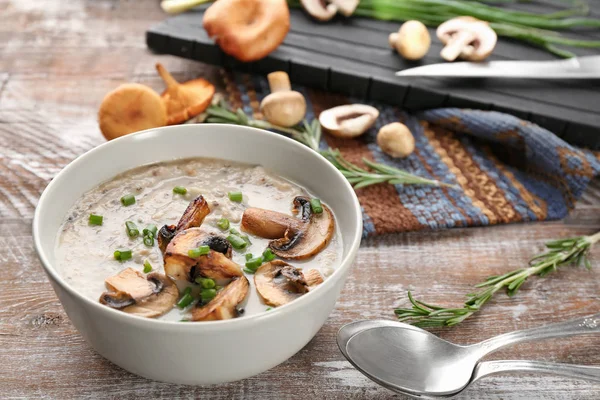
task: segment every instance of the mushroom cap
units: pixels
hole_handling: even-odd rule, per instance
[[[209,36],[213,38],[223,51],[237,59],[244,62],[255,61],[263,58],[276,49],[283,41],[289,30],[290,24],[290,15],[286,0],[271,0],[267,1],[255,0],[219,0],[211,5],[204,13],[203,25]]]
[[[429,50],[431,43],[431,38],[428,29],[422,22],[414,20],[404,22],[399,29],[397,34],[391,34],[389,38],[390,42],[402,57],[408,60],[418,60],[424,57]]]
[[[492,52],[495,47],[497,40],[497,33],[490,27],[488,23],[469,16],[455,18],[447,21],[438,26],[436,34],[439,40],[448,45],[460,35],[462,34],[466,43],[471,49],[467,52],[461,52],[460,57],[467,60],[476,61],[480,61],[488,57]]]
[[[192,321],[198,321],[223,320],[237,317],[237,312],[236,308],[247,296],[249,287],[249,283],[245,275],[233,280],[218,293],[210,302],[203,306],[194,308],[192,312]]]
[[[337,5],[332,3],[326,4],[326,2],[322,0],[300,0],[302,7],[314,18],[320,21],[327,21],[333,18],[336,14],[338,10]]]
[[[165,225],[158,231],[158,244],[160,249],[164,253],[168,244],[179,231],[194,227],[199,227],[211,210],[203,196],[199,195],[193,200],[189,204],[179,221],[177,225]]]
[[[186,280],[192,282],[199,276],[202,276],[214,279],[228,279],[243,275],[241,267],[230,259],[231,255],[231,247],[228,241],[223,237],[216,234],[206,232],[200,228],[190,228],[177,233],[176,235],[167,246],[164,256],[164,268],[167,275],[176,280]],[[208,254],[193,258],[188,255],[189,250],[195,249],[204,245],[209,246],[211,250]]]
[[[168,125],[178,124],[186,121],[196,116],[201,113],[209,106],[215,91],[214,86],[209,82],[203,79],[195,79],[182,83],[178,83],[166,69],[159,63],[155,67],[167,86],[166,90],[161,95],[167,110],[168,120]]]
[[[124,135],[142,130],[164,126],[167,124],[167,113],[166,108],[160,96],[148,86],[135,83],[128,83],[121,85],[106,95],[101,104],[98,114],[99,127],[102,133],[107,140],[111,140]]]
[[[319,121],[322,127],[329,133],[337,137],[344,138],[351,138],[359,136],[366,132],[375,122],[379,115],[379,111],[372,106],[360,104],[355,104],[351,105],[344,105],[331,108],[322,112],[319,116]]]
[[[282,213],[268,210],[253,208],[246,209],[242,217],[241,227],[244,231],[257,236],[273,239],[268,245],[275,254],[284,259],[306,259],[318,253],[328,245],[332,238],[335,227],[335,222],[332,211],[326,205],[322,204],[323,212],[319,214],[313,213],[310,204],[310,198],[299,196],[293,200],[295,214],[299,214],[300,218],[295,218]]]
[[[398,122],[394,122],[381,127],[377,135],[377,143],[383,152],[393,157],[406,157],[414,151],[415,147],[415,140],[412,134],[406,125]]]
[[[149,274],[145,277],[142,273],[132,268],[128,268],[115,275],[106,279],[105,283],[109,291],[102,294],[99,300],[101,303],[128,313],[150,318],[161,316],[173,308],[178,298],[178,290],[174,282],[164,275],[156,272]]]
[[[275,125],[285,127],[290,127],[299,123],[304,117],[306,113],[306,102],[304,97],[301,93],[294,91],[281,91],[267,95],[262,101],[260,105],[261,110],[266,120]]]

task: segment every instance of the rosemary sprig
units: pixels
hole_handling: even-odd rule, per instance
[[[485,281],[475,286],[479,291],[467,295],[467,299],[462,308],[447,308],[440,306],[428,304],[414,298],[409,290],[408,296],[413,308],[397,308],[395,313],[401,322],[407,322],[422,327],[431,327],[452,326],[460,323],[480,310],[493,296],[498,291],[505,288],[509,296],[513,296],[530,276],[537,275],[542,277],[554,271],[559,267],[569,265],[584,266],[590,270],[591,266],[588,256],[591,247],[600,240],[600,232],[593,235],[569,238],[549,242],[545,244],[547,251],[532,258],[529,263],[529,267],[515,270],[499,276],[492,276]]]

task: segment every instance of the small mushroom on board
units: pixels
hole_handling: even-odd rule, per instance
[[[224,237],[204,231],[200,228],[189,228],[176,234],[166,248],[164,256],[164,264],[165,273],[174,280],[186,280],[190,282],[194,282],[196,278],[200,276],[213,279],[229,279],[243,275],[241,267],[231,259],[231,245]],[[201,246],[207,246],[211,249],[208,254],[200,256],[196,258],[190,256],[188,252]]]
[[[224,52],[243,62],[255,61],[263,58],[276,49],[283,41],[289,30],[290,24],[290,15],[286,0],[218,0],[205,11],[203,19],[203,26],[208,34]]]
[[[377,143],[383,152],[393,157],[400,158],[409,156],[415,150],[415,140],[412,134],[406,125],[398,122],[394,122],[381,127],[377,135]]]
[[[166,313],[173,308],[177,300],[179,294],[176,285],[167,276],[154,272],[145,276],[138,271],[132,268],[128,268],[115,275],[106,279],[105,283],[109,291],[103,293],[99,299],[100,303],[124,312],[150,318],[158,317]]]
[[[327,21],[333,18],[338,12],[347,17],[351,16],[354,12],[359,4],[359,0],[299,0],[305,10],[314,18],[320,21]]]
[[[277,71],[271,73],[267,76],[269,83],[271,94],[267,95],[262,101],[260,105],[261,112],[263,113],[266,120],[272,124],[283,127],[290,127],[299,123],[304,117],[306,113],[306,102],[304,97],[301,93],[291,90],[291,85],[288,74],[283,71]]]
[[[497,41],[497,35],[487,22],[471,17],[466,16],[452,19],[441,24],[437,29],[437,37],[446,45],[440,53],[443,58],[448,61],[453,61],[459,57],[466,60],[473,61],[480,61],[486,58],[492,53]]]
[[[259,267],[255,273],[254,280],[256,288],[263,301],[268,305],[276,307],[286,304],[292,301],[306,293],[317,285],[324,281],[317,270],[311,270],[305,274],[300,270],[281,260],[274,260]]]
[[[217,294],[210,302],[205,305],[195,307],[192,311],[192,321],[201,321],[222,320],[234,318],[238,316],[237,307],[247,296],[249,288],[249,283],[245,275],[234,279]]]
[[[214,86],[209,82],[201,78],[195,79],[182,83],[177,82],[169,72],[159,63],[155,67],[167,87],[161,96],[166,106],[168,118],[168,125],[178,124],[186,121],[200,114],[209,106],[215,91]]]
[[[168,244],[178,232],[189,228],[201,226],[205,218],[211,211],[209,206],[202,194],[193,199],[189,204],[179,221],[177,225],[165,225],[158,231],[158,244],[160,249],[164,253]]]
[[[322,112],[319,116],[319,121],[321,125],[326,131],[334,136],[342,138],[353,138],[361,135],[367,131],[375,122],[379,115],[379,111],[372,106],[360,104],[355,104],[351,105],[344,105],[331,108]]]
[[[397,32],[391,33],[389,36],[389,45],[393,48],[404,58],[408,60],[419,60],[425,56],[429,50],[431,43],[431,38],[426,26],[422,22],[414,20],[404,22]]]
[[[165,105],[159,95],[149,87],[141,84],[133,83],[129,83],[121,85],[106,95],[101,104],[98,114],[99,127],[102,133],[107,140],[111,140],[124,135],[142,130],[164,126],[167,124],[167,113]]]
[[[279,212],[256,208],[249,208],[244,211],[241,224],[241,230],[263,238],[274,239],[268,244],[272,251],[278,256],[285,259],[305,259],[315,255],[325,248],[329,243],[333,235],[335,224],[332,212],[326,205],[322,204],[323,213],[318,214],[313,212],[311,206],[309,197],[298,196],[294,200],[294,213],[298,214],[300,218],[295,218]]]
[[[359,3],[359,0],[329,0],[330,2],[336,6],[339,12],[340,13],[346,17],[348,17],[352,15],[356,9]]]

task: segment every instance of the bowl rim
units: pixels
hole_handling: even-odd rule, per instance
[[[230,124],[218,124],[205,123],[190,125],[186,124],[153,128],[126,135],[101,144],[80,155],[66,165],[53,177],[40,196],[34,214],[32,225],[32,233],[35,250],[47,275],[64,290],[79,301],[86,303],[101,313],[106,313],[106,317],[112,317],[134,325],[166,329],[173,327],[180,329],[203,329],[208,330],[229,327],[239,328],[273,318],[284,313],[292,312],[305,303],[331,289],[335,282],[352,264],[361,242],[362,236],[362,213],[360,204],[354,190],[343,174],[318,152],[299,142],[280,134],[257,128]],[[257,135],[270,136],[272,140],[279,140],[310,156],[322,159],[326,164],[343,183],[352,195],[352,202],[357,223],[357,228],[354,237],[348,238],[350,244],[348,252],[331,275],[324,282],[315,289],[295,300],[282,306],[276,307],[269,311],[241,318],[185,324],[180,321],[169,321],[153,318],[148,318],[130,314],[105,306],[80,293],[62,278],[49,260],[42,247],[42,242],[40,231],[41,210],[56,186],[60,184],[65,172],[78,167],[83,164],[90,155],[97,152],[108,151],[112,148],[118,146],[135,145],[137,136],[143,136],[157,131],[166,134],[170,131],[195,129],[199,127],[209,129],[214,127],[252,131]],[[170,160],[158,160],[157,162]]]

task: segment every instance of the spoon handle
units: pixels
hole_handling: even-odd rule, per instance
[[[600,383],[600,367],[578,365],[537,361],[515,360],[501,360],[497,361],[489,361],[477,363],[471,382],[474,382],[486,376],[506,372],[533,372],[556,375],[587,380]]]
[[[600,313],[593,315],[559,323],[518,331],[508,333],[494,337],[473,346],[478,348],[478,352],[480,357],[505,346],[522,342],[527,341],[573,336],[583,334],[595,334],[600,333]]]

